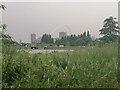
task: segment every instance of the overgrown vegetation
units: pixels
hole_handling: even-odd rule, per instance
[[[112,43],[101,48],[97,47],[98,46],[91,48],[92,47],[80,48],[78,49],[73,52],[69,52],[59,53],[58,52],[42,54],[43,53],[34,54],[32,55],[27,52],[23,50],[18,51],[16,48],[12,47],[5,47],[5,49],[3,52],[3,71],[3,78],[2,76],[3,84],[3,88],[9,87],[16,88],[43,88],[49,87],[58,88],[64,87],[65,88],[69,87],[74,88],[74,87],[87,88],[114,88],[118,87],[117,79],[116,75],[117,75],[117,49],[117,45],[116,43]]]
[[[12,39],[9,35],[2,32],[0,34],[2,38],[3,42],[2,47],[2,54],[0,54],[2,58],[2,70],[2,78],[0,76],[0,80],[2,79],[2,87],[5,88],[63,88],[114,88],[118,88],[119,70],[117,70],[118,64],[118,48],[117,37],[120,37],[115,33],[120,33],[118,32],[119,26],[118,28],[117,23],[112,16],[104,21],[106,23],[100,31],[102,35],[104,35],[102,38],[92,41],[91,36],[88,32],[84,32],[83,34],[76,36],[77,35],[72,35],[61,39],[59,44],[63,44],[73,46],[87,46],[84,48],[79,48],[81,47],[76,48],[73,52],[63,52],[43,53],[31,54],[25,51],[25,49],[22,49],[17,42]],[[53,40],[50,35],[45,34],[43,38],[42,39],[44,43],[52,44]],[[5,24],[0,26],[3,30],[7,28]],[[0,6],[4,11],[6,7],[3,5]],[[50,39],[46,39],[46,37],[48,38]],[[87,45],[90,44],[92,45]],[[1,66],[0,69],[1,71]],[[117,77],[118,74],[118,79]],[[1,85],[1,80],[0,83]]]

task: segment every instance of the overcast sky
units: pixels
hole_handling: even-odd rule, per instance
[[[7,32],[8,33],[15,39],[18,41],[21,40],[24,42],[30,42],[30,34],[32,33],[36,33],[37,37],[41,37],[44,33],[52,34],[53,37],[57,37],[58,36],[58,32],[62,31],[66,31],[69,34],[80,34],[84,32],[85,31],[91,31],[89,32],[93,35],[91,36],[99,37],[99,31],[102,27],[104,19],[110,16],[118,17],[118,3],[116,2],[73,2],[7,2],[3,4],[5,4],[7,8],[4,12],[3,10],[3,15],[2,20],[3,18],[3,23],[5,23],[8,25]]]

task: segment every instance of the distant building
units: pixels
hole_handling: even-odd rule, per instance
[[[32,45],[36,44],[36,34],[31,34],[31,44],[34,44]]]
[[[36,39],[36,43],[41,43],[41,39],[43,38],[40,37]]]
[[[19,40],[20,45],[22,42],[22,40]]]
[[[67,32],[59,32],[59,37],[60,39],[67,36]]]

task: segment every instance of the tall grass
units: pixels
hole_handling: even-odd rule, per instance
[[[118,86],[117,79],[116,74],[117,76],[117,55],[118,57],[117,48],[117,44],[113,43],[113,44],[106,45],[102,47],[93,47],[79,48],[75,50],[72,52],[66,52],[62,53],[58,52],[48,53],[42,54],[44,53],[33,54],[29,54],[29,53],[24,51],[24,50],[17,51],[15,48],[11,47],[6,48],[3,52],[3,63],[2,68],[3,78],[2,76],[3,84],[3,88],[9,87],[10,88],[59,88],[117,88]]]

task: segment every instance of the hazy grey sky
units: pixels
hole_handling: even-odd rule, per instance
[[[67,31],[69,34],[70,32],[64,25],[70,28],[72,34],[80,34],[84,32],[85,31],[91,31],[89,32],[93,35],[91,36],[99,37],[99,29],[101,29],[103,24],[103,20],[108,17],[111,16],[118,17],[118,7],[117,2],[74,2],[31,2],[7,2],[3,4],[5,4],[7,8],[4,12],[3,10],[3,23],[6,23],[8,26],[7,31],[10,35],[14,36],[12,37],[18,41],[21,40],[25,42],[30,42],[30,34],[32,33],[36,33],[37,37],[41,37],[43,33],[52,33],[53,38],[54,37],[57,37],[59,31]]]

